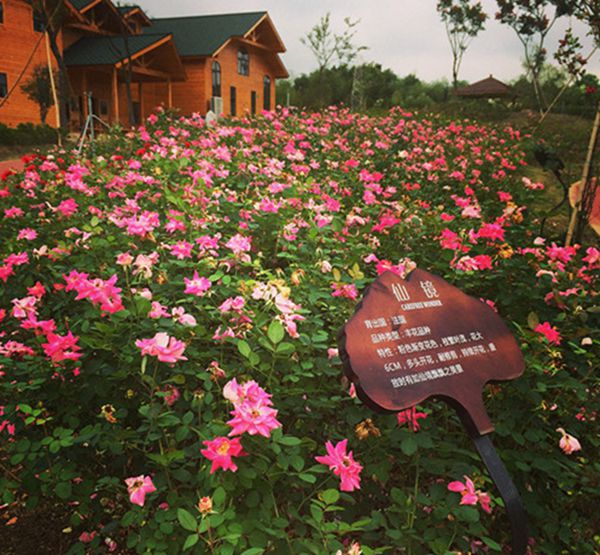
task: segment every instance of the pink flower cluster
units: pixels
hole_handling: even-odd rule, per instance
[[[332,294],[333,297],[341,297],[350,299],[354,300],[358,297],[358,292],[354,284],[341,284],[335,283],[331,285],[333,291]]]
[[[414,432],[418,431],[420,428],[419,420],[427,418],[428,415],[426,413],[417,411],[416,406],[413,406],[412,408],[401,411],[397,414],[397,420],[399,425],[409,424]]]
[[[463,505],[477,505],[478,502],[484,511],[491,514],[491,499],[488,494],[475,489],[473,481],[468,477],[464,475],[465,483],[458,481],[453,481],[448,484],[448,490],[462,494],[460,504]]]
[[[578,439],[569,434],[562,428],[557,428],[557,432],[561,433],[561,438],[559,442],[559,446],[565,454],[569,455],[577,451],[581,451],[581,445]]]
[[[185,347],[185,343],[180,341],[164,332],[157,332],[153,338],[142,339],[136,340],[135,344],[140,349],[143,356],[152,356],[157,357],[159,361],[173,364],[178,361],[186,361],[187,359],[183,354]]]
[[[544,337],[550,345],[559,345],[561,342],[561,336],[559,332],[556,327],[552,326],[549,322],[545,322],[537,325],[534,331],[540,334],[540,341]]]
[[[13,268],[29,263],[29,257],[27,252],[24,252],[16,254],[14,253],[5,258],[2,265],[0,265],[0,279],[5,282],[7,282],[8,278],[15,273]]]
[[[250,435],[260,435],[269,438],[272,430],[281,427],[281,423],[276,418],[278,411],[272,407],[271,395],[266,393],[254,380],[239,385],[235,378],[224,386],[223,394],[226,399],[233,403],[234,409],[231,413],[233,418],[226,423],[233,428],[228,436],[237,436],[246,433]]]
[[[157,491],[150,476],[140,475],[141,476],[126,478],[125,482],[127,486],[129,496],[131,503],[141,506],[144,506],[146,494]]]
[[[232,438],[222,437],[217,437],[217,439],[202,441],[206,448],[201,450],[202,455],[212,462],[210,473],[212,474],[220,468],[226,471],[236,472],[238,468],[232,457],[247,456],[244,451],[239,437]]]
[[[208,291],[211,288],[212,284],[210,280],[204,277],[200,277],[197,271],[195,271],[192,279],[184,278],[185,285],[185,289],[184,293],[193,295],[198,296],[204,296]]]
[[[76,300],[87,299],[95,305],[100,305],[100,309],[105,313],[112,314],[124,310],[120,294],[122,290],[115,286],[117,279],[116,274],[107,280],[103,280],[99,278],[93,279],[89,279],[89,274],[72,270],[69,274],[63,276],[67,284],[65,290],[68,292],[74,290],[77,292]]]
[[[6,428],[6,430],[10,437],[15,435],[15,425],[8,420],[2,420],[5,410],[4,406],[0,405],[0,435]]]
[[[42,347],[45,353],[52,362],[57,363],[66,360],[71,360],[76,361],[82,356],[81,349],[77,344],[78,338],[69,331],[67,335],[63,336],[53,333],[49,333],[47,336],[47,343],[42,344]]]
[[[354,460],[352,451],[346,452],[348,439],[344,439],[334,446],[330,441],[326,442],[327,455],[314,457],[318,462],[328,466],[333,473],[340,478],[340,490],[350,492],[360,488],[360,473],[363,467],[358,462]]]
[[[224,385],[223,396],[234,405],[234,409],[231,413],[233,418],[226,423],[232,428],[228,436],[239,436],[245,433],[252,435],[259,435],[269,438],[273,429],[281,428],[281,424],[276,418],[278,411],[272,407],[271,395],[267,393],[253,380],[240,385],[235,378]],[[211,474],[220,468],[224,470],[237,471],[237,466],[233,461],[231,457],[246,456],[239,437],[218,437],[212,440],[202,441],[206,448],[201,451],[202,455],[212,462],[211,469]]]

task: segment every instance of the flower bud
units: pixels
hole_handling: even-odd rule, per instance
[[[206,497],[202,497],[198,503],[198,508],[199,512],[203,515],[209,514],[212,510],[213,505],[211,497],[205,496]]]

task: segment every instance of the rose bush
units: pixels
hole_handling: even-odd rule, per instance
[[[313,114],[283,110],[250,120],[233,120],[208,130],[200,117],[180,118],[161,112],[133,134],[115,134],[82,159],[64,151],[33,159],[23,173],[3,175],[0,184],[0,488],[3,504],[24,498],[29,508],[49,499],[62,503],[71,516],[74,553],[121,551],[158,554],[201,553],[400,553],[499,552],[510,537],[502,503],[453,411],[434,401],[396,416],[375,415],[355,399],[342,374],[336,347],[337,331],[353,312],[359,294],[380,272],[416,263],[495,307],[519,339],[528,367],[522,379],[486,390],[486,404],[496,426],[494,440],[524,498],[531,520],[531,553],[594,553],[597,549],[597,512],[591,500],[598,487],[597,391],[598,341],[596,291],[600,252],[592,247],[563,248],[539,238],[530,209],[544,186],[523,178],[523,140],[518,131],[419,117],[397,109],[378,119],[333,109]]]

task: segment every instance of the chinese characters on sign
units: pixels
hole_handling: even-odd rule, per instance
[[[487,382],[511,379],[519,376],[523,370],[523,360],[518,346],[499,316],[484,303],[463,293],[440,278],[417,268],[405,280],[391,272],[384,273],[372,284],[356,312],[341,332],[340,349],[346,373],[355,383],[362,398],[377,408],[388,410],[402,410],[433,396],[454,400],[471,412],[480,429],[492,429],[481,400],[482,389]]]

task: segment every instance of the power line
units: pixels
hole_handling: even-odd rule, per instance
[[[47,31],[41,33],[39,38],[30,55],[25,65],[14,84],[8,92],[8,93],[0,102],[0,109],[7,102],[13,93],[23,77],[32,61],[34,56],[37,51],[42,40]],[[46,29],[50,26],[55,17],[58,13],[64,2],[59,1],[56,6],[56,7],[48,19],[45,28]]]
[[[25,74],[28,68],[32,61],[34,56],[38,49],[41,42],[44,37],[44,33],[42,33],[39,38],[26,64],[22,70],[14,84],[11,88],[6,96],[2,100],[0,103],[0,109],[7,102]]]

